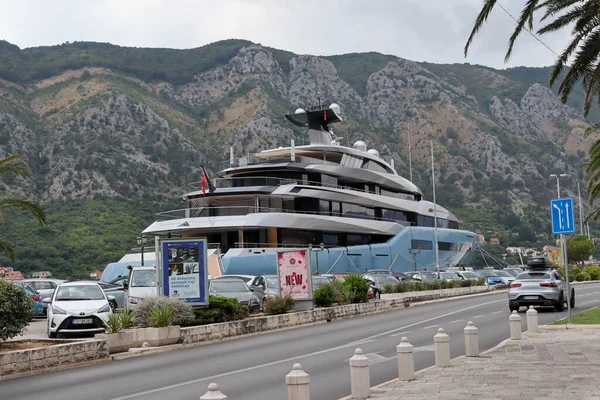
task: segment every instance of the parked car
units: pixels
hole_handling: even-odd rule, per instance
[[[432,272],[423,271],[419,272],[413,272],[407,273],[405,274],[409,275],[412,280],[423,281],[434,281],[438,279],[437,274],[436,272]]]
[[[504,268],[503,271],[507,272],[516,277],[522,272],[523,272],[523,270],[522,268],[514,267],[510,267],[508,268]]]
[[[319,287],[329,283],[334,279],[333,276],[327,275],[318,274],[314,274],[313,276],[312,274],[312,286],[313,290],[317,289]]]
[[[448,272],[440,272],[440,279],[443,279],[447,281],[458,280],[463,279],[457,274],[457,270],[456,272],[452,271]]]
[[[547,306],[554,307],[556,311],[563,311],[567,300],[567,286],[564,277],[557,271],[550,268],[541,268],[537,269],[530,269],[519,274],[514,282],[511,283],[508,295],[509,305],[510,312],[514,310],[518,311],[521,306]],[[570,300],[572,308],[575,304],[575,290],[571,288]]]
[[[474,271],[452,271],[455,273],[462,279],[465,280],[469,279],[472,280],[477,280],[483,277],[482,275]]]
[[[211,278],[214,279],[220,279],[233,278],[237,278],[241,279],[249,286],[250,286],[257,276],[255,275],[245,275],[234,274],[230,275],[223,275]]]
[[[47,297],[51,297],[57,286],[66,281],[63,280],[47,278],[35,278],[31,279],[26,279],[21,282],[27,283],[34,287],[37,291],[42,299]],[[42,302],[43,312],[46,315],[47,308],[47,304]]]
[[[56,338],[59,333],[92,333],[103,332],[105,328],[105,324],[108,320],[109,316],[112,312],[109,301],[114,300],[113,296],[107,296],[96,282],[65,282],[58,286],[51,298],[45,298],[43,301],[48,304],[47,319],[47,333],[50,338]]]
[[[258,297],[260,304],[260,309],[264,311],[264,302],[267,300],[278,296],[279,292],[279,284],[277,275],[259,275],[254,278],[250,284],[250,290]]]
[[[247,284],[242,279],[230,277],[232,278],[223,278],[211,280],[209,286],[209,294],[222,296],[232,298],[236,298],[239,302],[239,303],[248,307],[251,313],[259,311],[261,306],[259,299],[255,294],[251,292]]]
[[[30,296],[34,303],[33,307],[34,315],[37,316],[43,316],[46,312],[44,309],[41,294],[29,283],[21,281],[22,282],[15,282],[16,286],[23,287],[27,294]]]
[[[143,267],[131,267],[128,282],[124,287],[127,289],[125,299],[126,306],[129,310],[133,310],[142,299],[150,297],[157,297],[156,267],[152,266],[145,266]]]
[[[489,285],[503,285],[507,284],[507,283],[503,277],[498,276],[498,270],[484,269],[482,270],[476,271],[481,275],[486,278],[488,286]],[[505,273],[509,275],[511,274]]]
[[[380,299],[383,287],[386,283],[390,283],[395,285],[399,283],[399,281],[394,274],[387,270],[370,270],[362,275],[364,279],[368,282],[371,287],[374,299]]]

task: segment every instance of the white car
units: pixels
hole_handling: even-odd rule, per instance
[[[90,333],[103,332],[105,329],[105,324],[108,320],[109,316],[112,312],[109,301],[114,300],[114,296],[107,296],[97,283],[89,282],[69,282],[60,284],[54,292],[51,298],[45,298],[43,302],[49,304],[47,312],[47,333],[49,338],[56,338],[59,333]]]

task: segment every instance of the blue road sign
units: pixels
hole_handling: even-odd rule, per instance
[[[551,210],[552,232],[554,234],[574,233],[576,230],[575,225],[573,205],[573,199],[569,197],[569,198],[552,199],[550,205]]]

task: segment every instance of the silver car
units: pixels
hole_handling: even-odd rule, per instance
[[[567,300],[566,282],[562,275],[557,271],[552,269],[530,269],[521,273],[517,276],[516,280],[511,283],[508,295],[509,305],[510,312],[514,310],[518,311],[521,306],[549,306],[553,307],[558,311],[563,311]],[[575,292],[571,287],[571,306],[574,307],[575,303]]]
[[[52,297],[54,291],[60,284],[65,282],[65,280],[56,279],[48,278],[34,278],[22,280],[23,282],[31,285],[39,292],[41,299]],[[47,303],[43,303],[43,314],[46,314],[48,305]]]

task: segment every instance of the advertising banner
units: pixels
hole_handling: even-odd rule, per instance
[[[206,239],[170,239],[166,240],[161,240],[161,271],[163,295],[169,297],[183,300],[193,306],[208,305],[208,283],[207,260],[207,243]]]
[[[289,296],[296,300],[312,300],[312,270],[310,262],[310,254],[308,249],[300,250],[289,250],[277,252],[277,268],[280,287],[280,296]]]

